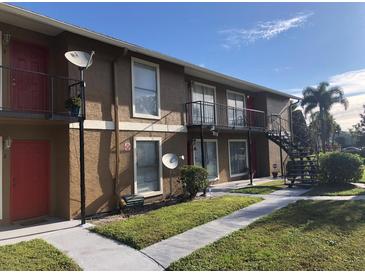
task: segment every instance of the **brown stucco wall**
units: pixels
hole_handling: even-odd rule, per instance
[[[81,37],[70,33],[63,34],[67,40],[69,50],[80,50],[89,51],[93,50],[96,52],[93,60],[93,64],[85,73],[85,80],[87,84],[86,93],[86,98],[87,102],[86,107],[86,118],[90,120],[103,120],[110,121],[114,119],[113,106],[114,102],[113,91],[113,61],[116,61],[116,78],[117,92],[119,99],[119,113],[120,121],[166,124],[184,125],[184,104],[186,100],[184,73],[183,67],[167,62],[118,48],[103,44],[94,40]],[[159,64],[160,77],[161,119],[151,119],[133,118],[132,113],[131,57],[133,57],[154,63]],[[70,64],[68,67],[69,73],[69,77],[78,79],[79,73],[76,67]]]
[[[5,139],[9,137],[12,139],[27,140],[46,140],[50,142],[51,148],[51,170],[50,193],[50,199],[49,203],[50,207],[50,216],[65,218],[69,218],[68,209],[68,194],[69,190],[68,179],[68,149],[67,129],[66,125],[53,125],[42,123],[36,123],[32,122],[26,123],[18,121],[0,121],[0,135]],[[3,176],[2,180],[3,186],[3,220],[0,220],[0,224],[9,224],[10,190],[10,167],[11,155],[10,151],[4,148],[3,153]]]
[[[118,59],[117,68],[118,73],[117,82],[120,106],[119,111],[120,120],[128,122],[136,122],[151,123],[164,124],[183,125],[185,120],[184,116],[185,114],[184,104],[187,100],[186,93],[185,94],[186,86],[184,78],[184,72],[183,68],[179,66],[135,53],[129,52],[125,57]],[[160,95],[161,119],[153,119],[133,118],[132,113],[132,105],[131,60],[132,56],[136,58],[154,63],[159,65],[160,77]]]
[[[95,213],[113,211],[116,207],[116,199],[114,193],[115,167],[115,152],[114,131],[98,130],[85,130],[85,137],[86,200],[86,211],[88,216]],[[121,146],[120,157],[120,168],[119,173],[120,179],[120,183],[117,187],[117,192],[121,195],[134,194],[134,170],[133,149],[133,138],[137,136],[140,137],[162,137],[162,155],[166,153],[174,153],[178,155],[184,155],[186,160],[186,134],[182,133],[135,132],[129,131],[120,131],[120,142]],[[79,168],[78,130],[70,130],[70,215],[76,218],[79,214],[80,202],[79,179]],[[164,195],[146,199],[147,203],[157,199],[160,199],[170,193],[169,184],[169,171],[163,167],[163,189]],[[177,181],[178,172],[173,171],[173,193],[179,193],[180,188],[176,181]],[[125,142],[129,142],[132,146],[131,151],[124,151],[123,148]]]
[[[283,118],[288,121],[289,121],[289,111],[287,107],[289,106],[290,102],[289,98],[282,97],[274,95],[267,95],[267,115],[276,114],[277,114],[281,113]],[[269,141],[269,151],[270,169],[270,173],[274,170],[273,168],[273,164],[277,164],[278,170],[280,174],[280,147],[271,141]],[[289,131],[289,124],[283,122],[283,127],[287,128]],[[283,162],[287,158],[287,154],[283,151]],[[285,170],[285,165],[284,168]]]

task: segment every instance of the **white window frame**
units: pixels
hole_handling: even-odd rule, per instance
[[[2,91],[3,87],[3,80],[2,82],[3,69],[0,69],[0,108],[4,107],[3,106],[3,93]],[[3,56],[2,41],[3,41],[2,38],[2,32],[0,29],[0,65],[3,65],[2,54]]]
[[[0,136],[0,220],[4,219],[3,218],[3,167],[2,163],[3,159],[3,138],[4,137]]]
[[[215,142],[216,147],[217,163],[217,177],[209,179],[210,182],[217,181],[219,181],[220,177],[219,175],[220,171],[219,166],[219,155],[218,144],[218,140],[216,139],[204,139],[204,142]],[[201,143],[200,139],[195,139],[194,142],[194,146],[198,146],[202,145],[199,143]],[[193,164],[196,165],[195,159],[196,153],[195,147],[193,147]]]
[[[134,167],[134,194],[139,195],[141,195],[145,197],[149,197],[161,195],[163,194],[163,183],[162,162],[162,137],[134,137],[133,145]],[[158,191],[144,192],[140,193],[138,192],[137,183],[137,142],[140,141],[152,141],[156,142],[157,141],[159,145],[158,146],[159,150],[158,154],[159,168],[160,186],[160,190]]]
[[[155,119],[159,119],[161,118],[160,97],[160,75],[159,64],[154,63],[137,58],[133,57],[131,57],[131,68],[132,96],[132,116],[135,118]],[[134,65],[136,63],[137,63],[153,67],[156,69],[156,74],[157,102],[157,115],[153,115],[140,113],[137,113],[135,109],[135,105],[134,100],[135,96]]]
[[[194,86],[195,85],[200,85],[205,87],[212,88],[214,91],[214,100],[213,105],[214,103],[215,119],[215,125],[217,122],[217,108],[216,103],[217,105],[216,94],[216,87],[212,85],[211,85],[196,81],[193,81],[192,84],[191,93],[191,97],[193,100]],[[207,101],[202,101],[205,102]],[[209,103],[208,101],[207,103]]]
[[[227,113],[227,123],[229,126],[229,114],[228,109],[229,111],[228,102],[228,94],[231,93],[229,94],[234,94],[239,95],[244,97],[243,107],[244,105],[243,109],[246,109],[246,103],[247,97],[246,99],[246,94],[239,92],[227,89],[226,92],[226,97]]]
[[[237,142],[244,142],[246,147],[246,162],[248,165],[248,144],[247,139],[229,139],[228,142],[228,151],[229,169],[230,177],[233,178],[246,175],[249,173],[247,172],[235,174],[232,174],[231,159],[230,147],[230,143]]]

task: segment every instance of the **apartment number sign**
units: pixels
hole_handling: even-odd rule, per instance
[[[128,140],[127,142],[125,142],[123,146],[123,150],[127,152],[131,151],[131,144]]]

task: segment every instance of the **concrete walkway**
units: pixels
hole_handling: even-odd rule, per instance
[[[62,251],[67,254],[70,258],[74,259],[83,270],[94,271],[104,271],[108,270],[121,271],[131,271],[135,270],[144,271],[153,271],[164,270],[161,266],[153,260],[139,251],[127,246],[101,236],[95,233],[89,232],[86,228],[78,227],[72,229],[56,233],[52,233],[41,237],[42,238]]]
[[[19,242],[33,239],[38,238],[42,235],[44,235],[55,232],[62,231],[74,228],[79,226],[80,220],[62,221],[56,219],[50,218],[44,222],[37,224],[27,226],[23,226],[19,224],[2,227],[0,229],[0,246],[2,245],[13,244]]]
[[[301,194],[305,193],[309,189],[293,189],[289,191],[283,190],[275,192],[280,198],[274,196],[270,197],[263,201],[237,211],[229,215],[194,228],[183,233],[157,243],[141,250],[145,254],[157,261],[165,268],[169,266],[173,262],[188,255],[196,250],[214,242],[225,236],[250,224],[256,220],[292,203],[299,199]]]
[[[170,238],[154,244],[139,251],[120,243],[91,232],[87,229],[76,225],[75,221],[61,223],[57,225],[45,226],[50,232],[41,234],[33,233],[37,229],[33,227],[0,232],[0,245],[13,243],[34,238],[42,238],[62,251],[77,262],[85,270],[112,270],[116,271],[127,270],[164,270],[173,262],[192,253],[196,250],[212,243],[233,232],[245,227],[260,218],[265,216],[298,200],[365,200],[365,196],[301,196],[310,189],[288,188],[265,195],[258,195],[234,193],[229,193],[230,189],[246,186],[247,182],[217,187],[211,192],[211,196],[229,195],[261,197],[265,200],[237,211],[229,215],[202,225]],[[15,235],[24,235],[16,238]],[[256,182],[259,186],[261,180]],[[65,226],[60,230],[56,229]]]

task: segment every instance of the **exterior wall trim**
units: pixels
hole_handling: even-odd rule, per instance
[[[235,142],[245,142],[246,150],[246,163],[248,163],[248,150],[247,139],[229,139],[228,142],[228,153],[229,169],[229,173],[231,178],[237,177],[245,175],[247,175],[248,172],[241,173],[237,174],[232,174],[231,162],[230,147],[230,143]]]
[[[185,125],[159,124],[151,123],[129,122],[119,122],[119,131],[135,131],[158,132],[165,132],[182,133],[186,133],[187,129]],[[114,130],[115,126],[113,121],[93,120],[85,120],[84,128],[87,130]],[[71,129],[79,129],[79,123],[71,123],[69,127]]]
[[[140,118],[152,119],[156,119],[157,120],[161,118],[161,114],[160,93],[160,73],[159,64],[154,63],[137,58],[133,57],[131,57],[131,68],[132,98],[132,113],[133,117]],[[142,64],[156,68],[156,72],[157,96],[157,115],[153,115],[147,114],[136,113],[135,109],[134,98],[135,91],[134,90],[134,71],[133,66],[134,68],[134,63],[138,63]]]
[[[151,197],[161,195],[163,194],[163,183],[162,162],[162,137],[134,137],[133,142],[133,154],[134,184],[134,188],[133,193],[141,195],[145,197]],[[160,187],[160,191],[155,191],[143,193],[138,193],[137,182],[137,151],[136,149],[137,141],[157,141],[159,144],[159,167]]]
[[[180,132],[185,133],[188,131],[187,130],[186,126],[182,125],[174,125],[162,124],[146,123],[126,122],[120,122],[119,126],[120,130],[131,131],[142,131],[163,132]]]
[[[215,178],[210,179],[209,181],[213,182],[214,181],[219,181],[220,177],[219,175],[220,171],[219,166],[219,152],[218,143],[218,139],[205,139],[202,141],[207,142],[215,142],[216,151],[217,159],[217,177]],[[193,163],[195,166],[195,150],[193,147]],[[195,139],[195,144],[198,143],[200,143],[200,141],[199,139]]]
[[[94,120],[85,120],[84,123],[84,128],[87,129],[110,130],[114,130],[115,126],[113,121]],[[79,129],[79,123],[77,122],[75,123],[70,123],[69,128],[74,129]]]

